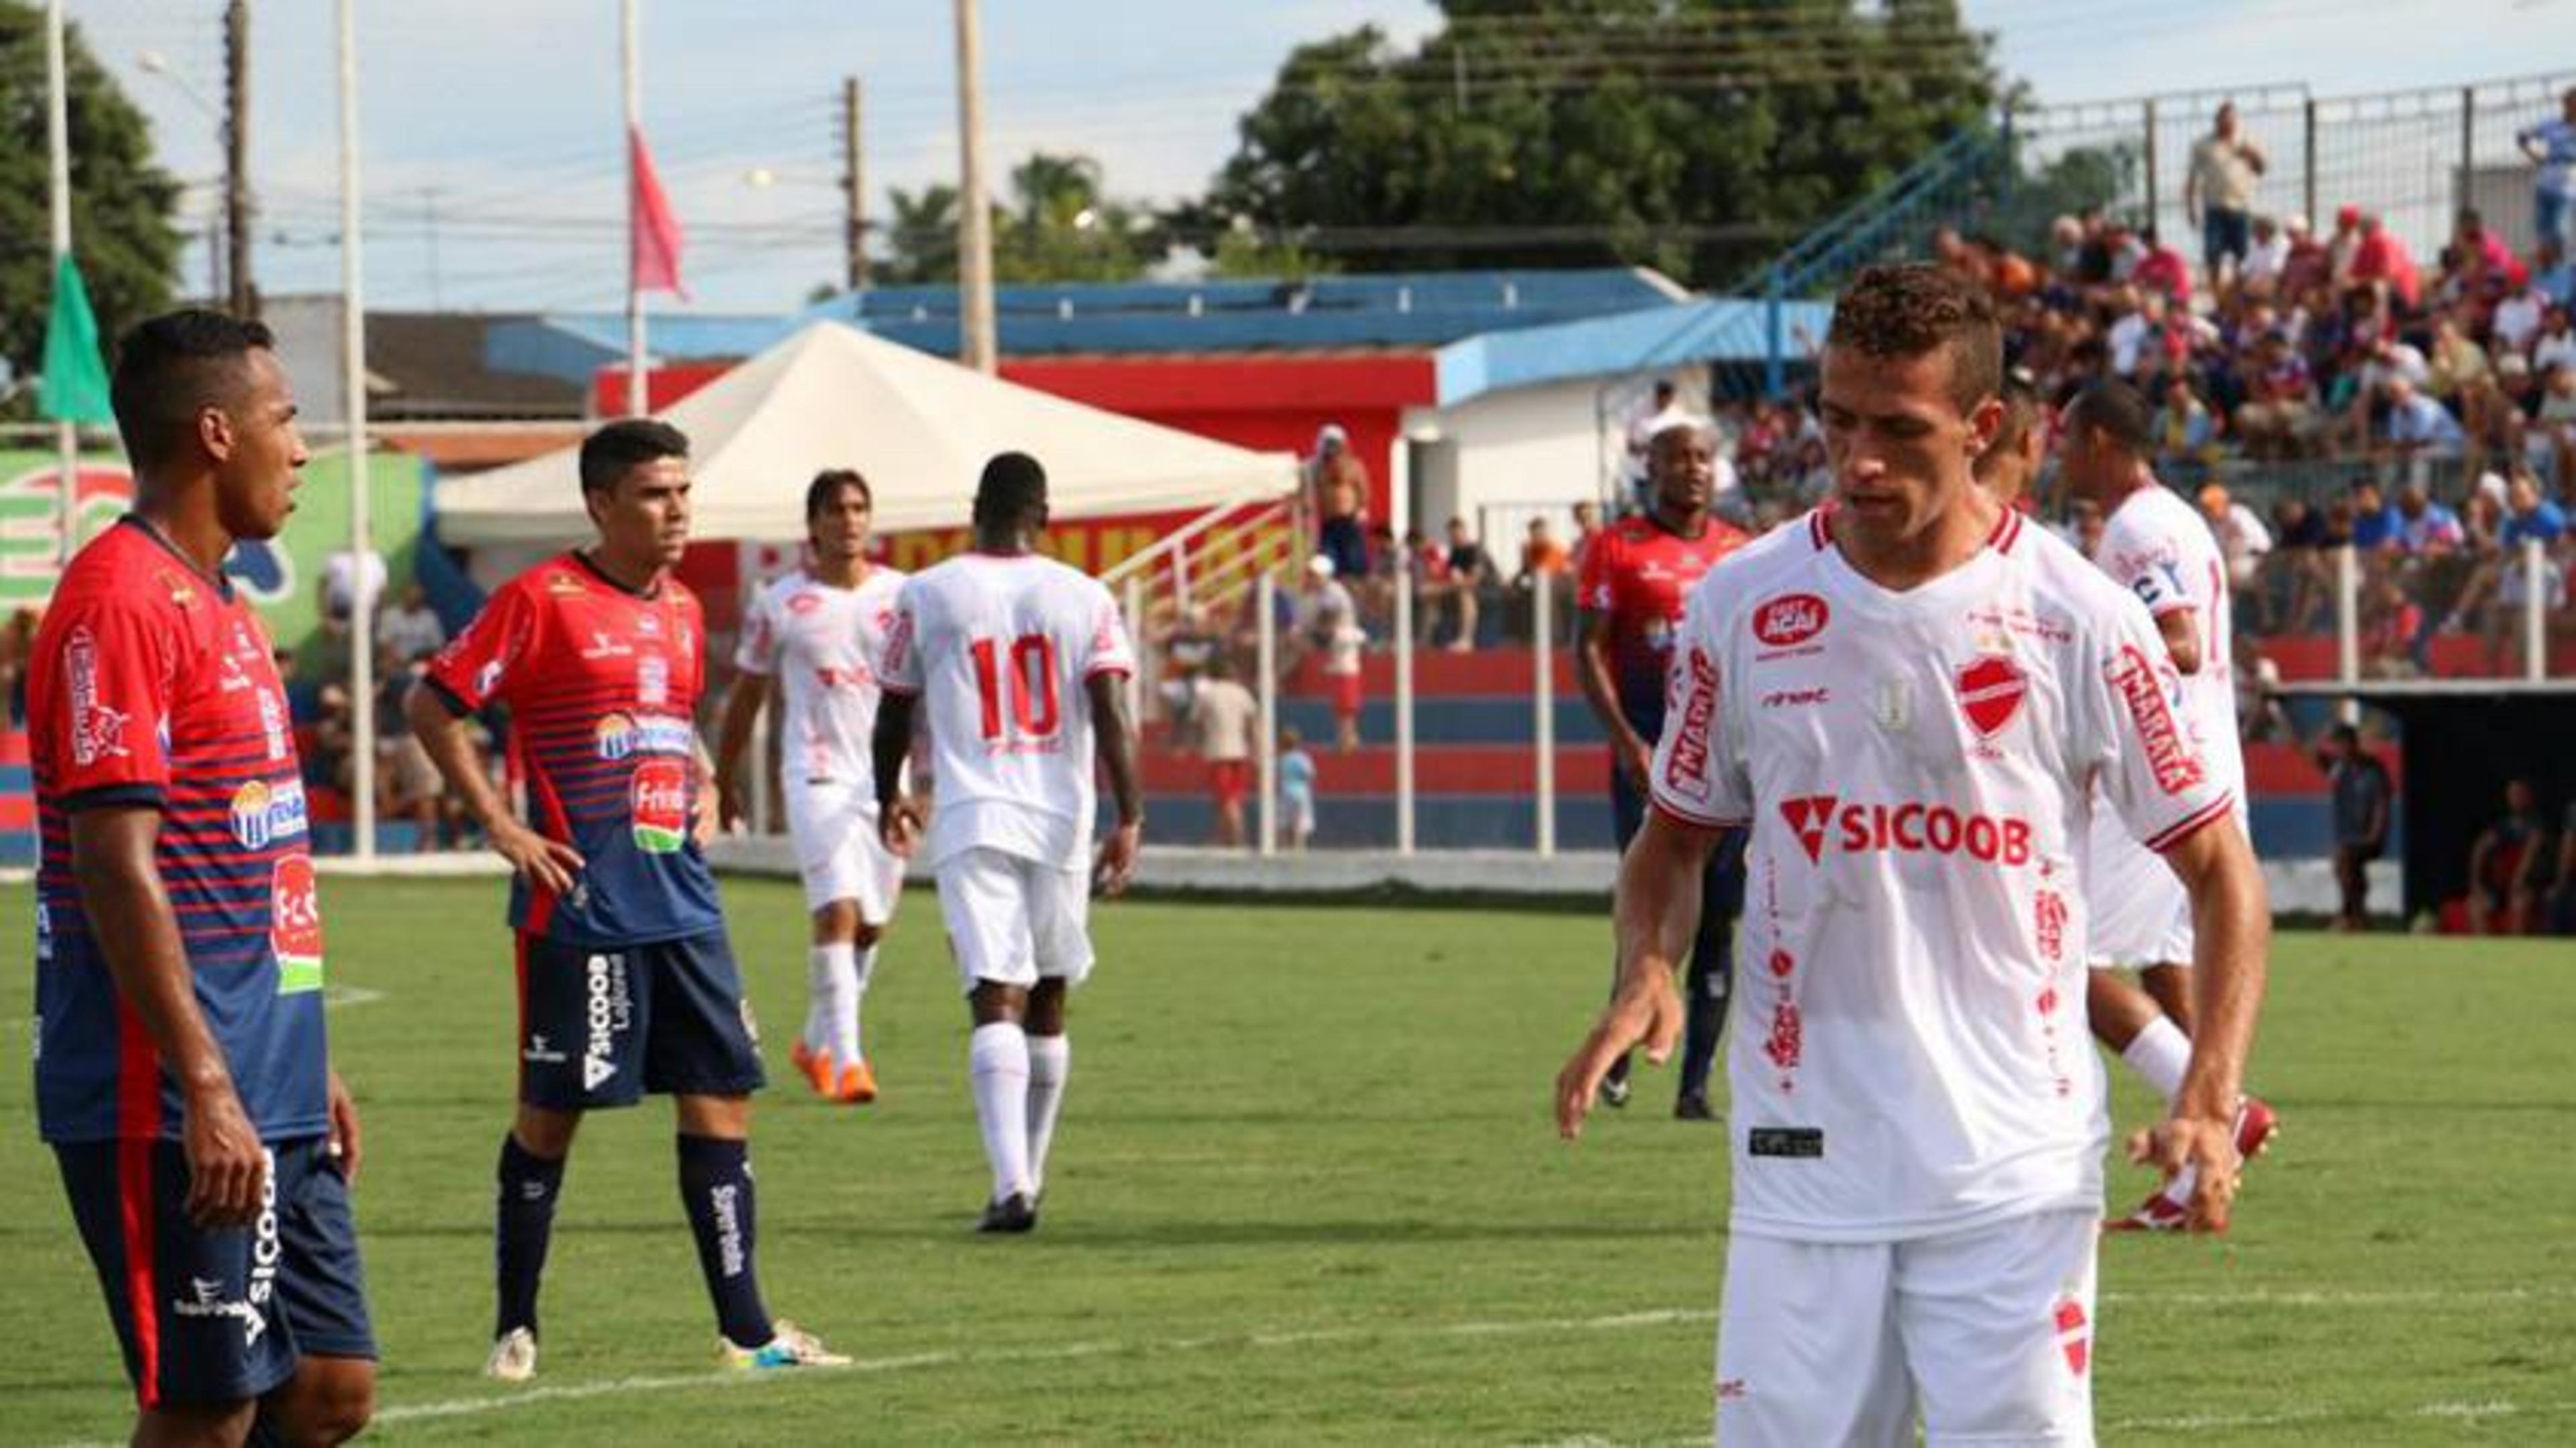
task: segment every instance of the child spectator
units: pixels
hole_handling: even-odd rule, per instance
[[[1293,851],[1305,851],[1314,833],[1316,819],[1315,790],[1317,768],[1314,758],[1303,746],[1302,733],[1293,727],[1283,727],[1278,734],[1278,787],[1281,828],[1288,848]]]

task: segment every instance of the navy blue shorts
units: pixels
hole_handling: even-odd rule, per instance
[[[572,1111],[635,1105],[645,1093],[724,1096],[747,1095],[765,1084],[754,1022],[725,935],[719,930],[677,940],[616,947],[585,946],[519,934],[520,1101],[535,1107]]]
[[[258,1398],[288,1381],[302,1356],[377,1357],[346,1183],[320,1136],[269,1143],[272,1165],[260,1215],[252,1226],[204,1230],[188,1220],[185,1205],[190,1175],[181,1143],[159,1139],[56,1144],[55,1150],[74,1218],[96,1270],[140,1406],[229,1404]]]

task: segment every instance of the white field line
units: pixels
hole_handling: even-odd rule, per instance
[[[875,1374],[969,1365],[1056,1362],[1120,1353],[1174,1353],[1216,1349],[1270,1348],[1410,1338],[1417,1340],[1715,1324],[1715,1309],[1663,1308],[1591,1317],[1471,1321],[1420,1327],[1356,1326],[1131,1342],[1105,1341],[997,1351],[938,1351],[858,1359],[844,1372]],[[388,1405],[374,1416],[379,1425],[480,1415],[615,1395],[743,1387],[779,1381],[779,1376],[712,1370],[696,1373],[630,1377],[542,1387],[485,1396]],[[2233,1294],[2107,1294],[2109,1302],[2138,1306],[2342,1307],[2566,1298],[2576,1290],[2516,1288],[2454,1292],[2432,1290],[2355,1293],[2257,1291]],[[2127,1419],[2100,1425],[2109,1432],[2184,1431],[2275,1426],[2347,1415],[2335,1408],[2315,1406],[2281,1412],[2245,1415],[2192,1415]],[[2440,1402],[2359,1416],[2382,1421],[2408,1417],[2459,1421],[2518,1416],[2543,1417],[2576,1414],[2576,1402],[2529,1404],[2492,1400],[2474,1403]],[[1605,1441],[1580,1437],[1561,1440],[1565,1448]],[[1676,1441],[1703,1441],[1694,1435]]]
[[[1715,1326],[1718,1315],[1714,1307],[1651,1309],[1591,1317],[1471,1321],[1422,1326],[1353,1326],[1132,1341],[1098,1341],[1023,1349],[928,1352],[859,1359],[847,1371],[873,1374],[946,1367],[1059,1362],[1112,1354],[1167,1354],[1217,1349],[1280,1348],[1405,1339],[1429,1340],[1682,1326]],[[2548,1287],[2453,1291],[2319,1292],[2258,1290],[2239,1293],[2107,1293],[2105,1303],[2131,1309],[2232,1307],[2333,1308],[2565,1299],[2576,1289]],[[536,1388],[488,1396],[390,1404],[375,1415],[384,1424],[477,1415],[619,1394],[730,1387],[773,1380],[773,1375],[713,1372],[644,1376]],[[2105,1426],[2124,1430],[2193,1426],[2253,1426],[2334,1415],[2331,1409],[2305,1409],[2290,1413],[2238,1418],[2144,1419]],[[2460,1418],[2559,1413],[2576,1410],[2576,1404],[2524,1405],[2439,1403],[2412,1410],[2414,1416]]]

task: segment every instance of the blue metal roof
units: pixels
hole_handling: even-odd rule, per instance
[[[1759,362],[1767,353],[1769,317],[1760,300],[1687,299],[1664,278],[1642,270],[1398,274],[1324,277],[1305,283],[1239,281],[1002,287],[996,293],[997,329],[1004,356],[1285,351],[1370,347],[1434,352],[1442,405],[1492,391],[1584,376],[1610,376],[1706,361]],[[920,351],[951,356],[959,343],[954,287],[886,287],[843,295],[790,316],[673,314],[652,319],[650,343],[659,359],[692,360],[753,356],[813,320],[834,319]],[[625,321],[614,314],[571,314],[496,323],[485,338],[487,366],[583,381],[625,355]],[[1799,337],[1820,338],[1831,316],[1827,303],[1793,302],[1783,306],[1782,327],[1792,355],[1811,349]]]
[[[1553,325],[1477,335],[1441,348],[1435,356],[1438,402],[1445,407],[1487,392],[1581,377],[1613,376],[1704,362],[1759,362],[1768,355],[1769,311],[1761,300],[1717,298]],[[1792,356],[1806,353],[1822,338],[1831,318],[1831,304],[1816,302],[1783,302],[1781,322],[1785,350]]]
[[[1480,333],[1556,323],[1666,304],[1685,295],[1672,281],[1645,269],[1332,275],[1294,283],[1268,280],[1007,286],[996,289],[997,332],[1005,356],[1381,348],[1428,350]],[[849,293],[786,316],[672,314],[652,319],[650,341],[657,357],[685,360],[753,355],[813,320],[834,319],[922,351],[952,355],[958,346],[958,293],[950,285],[878,288]],[[568,314],[496,324],[486,339],[487,366],[584,381],[625,350],[625,320],[618,314]]]

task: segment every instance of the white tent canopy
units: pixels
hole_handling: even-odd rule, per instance
[[[1297,486],[1294,457],[1254,452],[1105,411],[989,376],[826,320],[804,329],[676,404],[663,417],[690,436],[694,479],[692,534],[701,539],[798,540],[804,536],[803,497],[810,478],[824,467],[856,467],[872,484],[875,528],[885,532],[964,526],[982,465],[995,453],[1016,449],[1038,458],[1048,474],[1051,514],[1061,519],[1176,511],[1284,496]],[[440,538],[449,544],[570,543],[591,534],[578,483],[576,447],[500,469],[439,482],[433,497]]]

